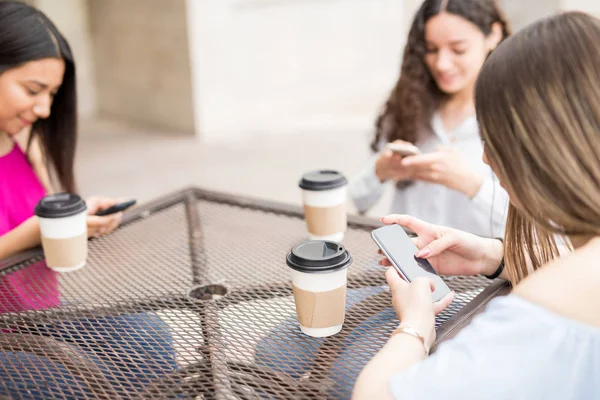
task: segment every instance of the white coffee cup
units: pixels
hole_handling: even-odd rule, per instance
[[[297,315],[301,331],[306,334],[313,337],[326,337],[338,333],[342,328],[345,316],[345,307],[347,276],[347,270],[352,262],[352,258],[343,245],[332,241],[307,241],[293,248],[286,258],[287,265],[291,268],[292,283]]]
[[[59,193],[44,197],[36,206],[35,213],[39,220],[42,244],[48,267],[58,272],[68,272],[75,271],[85,266],[88,251],[87,234],[87,207],[85,201],[77,195],[68,193]]]
[[[310,240],[328,240],[342,242],[347,226],[347,213],[346,209],[347,195],[347,180],[342,174],[336,171],[328,170],[320,170],[305,173],[298,185],[302,190],[302,199],[304,207],[304,212],[306,224]]]

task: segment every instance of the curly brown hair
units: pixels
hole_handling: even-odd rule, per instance
[[[444,11],[462,17],[477,26],[486,36],[490,34],[494,23],[499,22],[503,29],[503,40],[510,35],[510,28],[500,9],[494,0],[425,0],[415,16],[407,39],[399,78],[376,121],[376,129],[375,136],[371,144],[372,151],[378,151],[381,141],[391,142],[399,139],[413,143],[417,141],[419,134],[424,128],[431,129],[430,122],[437,106],[445,95],[438,87],[425,63],[426,48],[425,39],[425,26],[428,20]]]

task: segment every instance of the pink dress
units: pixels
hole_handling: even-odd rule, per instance
[[[34,215],[34,209],[39,200],[46,195],[44,188],[25,155],[16,143],[13,149],[10,153],[0,157],[0,237],[12,230],[29,218]],[[44,262],[39,262],[17,272],[11,273],[0,277],[0,313],[42,309],[58,305],[60,301],[57,273],[47,268]]]

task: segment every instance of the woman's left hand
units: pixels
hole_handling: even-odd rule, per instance
[[[434,342],[436,337],[435,330],[435,315],[443,311],[452,302],[455,292],[451,292],[438,302],[432,304],[432,293],[434,289],[433,282],[426,278],[419,278],[415,279],[410,283],[404,281],[395,269],[391,266],[386,273],[386,279],[390,287],[393,305],[400,321],[400,326],[409,326],[419,332],[423,337],[428,348],[430,348]]]
[[[411,167],[414,172],[413,179],[423,181],[440,184],[463,193],[472,198],[477,194],[483,182],[483,177],[477,173],[473,171],[464,158],[456,149],[449,147],[444,147],[435,152],[406,157],[402,160],[402,164],[407,167]]]
[[[122,220],[123,216],[123,212],[116,213],[111,215],[103,216],[97,216],[93,214],[111,207],[123,201],[122,199],[109,198],[103,197],[95,197],[97,196],[86,199],[87,210],[88,218],[87,216],[88,237],[100,237],[113,231],[118,227]]]

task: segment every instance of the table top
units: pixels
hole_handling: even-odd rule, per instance
[[[111,235],[90,241],[87,266],[79,271],[58,275],[62,304],[56,308],[0,314],[0,348],[4,351],[28,351],[36,357],[51,357],[66,365],[70,373],[83,379],[94,397],[116,398],[163,397],[192,398],[202,395],[206,398],[297,398],[344,397],[348,394],[336,389],[337,381],[348,387],[361,369],[385,342],[398,321],[390,308],[391,298],[385,286],[384,270],[378,263],[377,247],[370,238],[370,231],[380,225],[377,220],[351,215],[344,243],[354,260],[348,272],[348,289],[345,325],[340,334],[324,339],[311,338],[301,333],[295,319],[295,310],[289,270],[285,263],[285,255],[295,245],[306,239],[306,231],[301,208],[287,205],[208,191],[189,187],[142,206],[127,214],[121,227]],[[150,373],[140,392],[129,388],[104,370],[95,368],[92,360],[70,352],[77,341],[69,330],[60,330],[50,338],[45,332],[56,324],[140,313],[152,314],[169,326],[177,369],[169,373]],[[438,342],[452,336],[474,316],[493,297],[507,289],[502,281],[492,282],[482,277],[452,277],[445,280],[457,294],[452,305],[437,318]],[[41,250],[35,249],[0,263],[0,276],[5,279],[44,260]],[[137,327],[120,320],[122,336],[134,335]],[[107,363],[122,371],[129,364],[115,356]],[[136,380],[135,376],[125,374],[123,379]],[[58,398],[65,393],[53,393]]]

